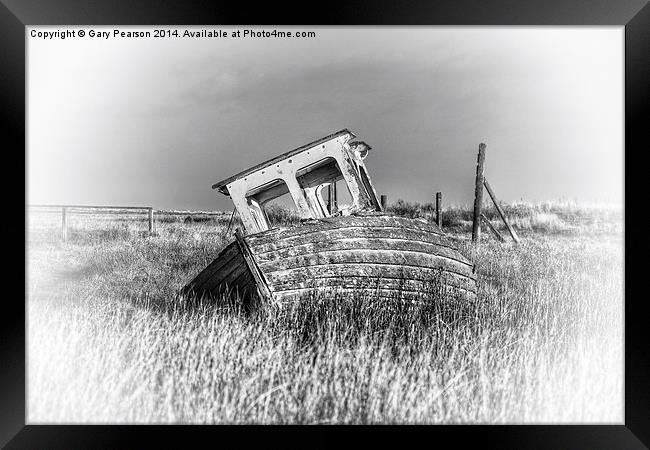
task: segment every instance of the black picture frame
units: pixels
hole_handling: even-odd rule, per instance
[[[644,190],[635,186],[645,181],[642,164],[629,163],[647,148],[645,129],[650,125],[647,102],[650,95],[650,6],[646,0],[607,1],[563,0],[542,1],[478,0],[409,3],[393,2],[347,2],[341,5],[322,4],[305,8],[271,2],[253,7],[245,4],[234,10],[233,3],[172,0],[163,1],[55,0],[0,0],[0,104],[5,154],[16,157],[10,168],[25,167],[25,128],[25,27],[32,25],[163,25],[254,24],[289,25],[311,23],[326,25],[615,25],[625,26],[625,203],[633,206],[635,193]],[[456,426],[409,427],[406,432],[389,427],[364,428],[369,436],[380,439],[399,430],[413,440],[415,432],[432,445],[451,438],[455,447],[470,442],[501,448],[588,448],[592,449],[645,448],[650,444],[650,358],[644,311],[645,295],[631,295],[640,281],[632,275],[633,257],[632,241],[630,207],[625,210],[625,425],[554,425]],[[225,443],[226,434],[246,435],[248,428],[239,427],[87,426],[25,425],[25,305],[16,301],[17,296],[6,295],[0,343],[0,444],[10,448],[128,448],[145,444],[167,447],[179,443],[187,446],[188,439],[206,438],[215,443]],[[299,443],[285,433],[317,433],[334,444],[341,439],[340,426],[335,430],[325,427],[282,429],[275,427],[253,427],[285,443],[290,440]],[[15,263],[13,270],[19,272],[26,267]],[[16,233],[14,223],[4,236]],[[643,211],[646,202],[641,199],[639,210]],[[15,192],[14,183],[5,192]]]

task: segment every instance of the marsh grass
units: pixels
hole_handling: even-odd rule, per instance
[[[207,264],[232,239],[224,233],[226,225],[210,222],[159,222],[154,236],[140,236],[147,223],[102,220],[89,216],[72,226],[73,238],[65,245],[56,241],[57,226],[30,219],[28,258],[28,423],[415,423],[620,423],[622,419],[622,242],[620,234],[590,233],[585,211],[555,211],[559,219],[582,214],[582,233],[530,229],[520,245],[500,244],[488,236],[477,250],[462,231],[452,234],[464,254],[476,261],[479,272],[478,296],[464,300],[439,294],[434,279],[426,302],[414,303],[373,297],[364,290],[350,296],[334,292],[307,298],[281,309],[265,309],[251,315],[238,309],[236,302],[191,304],[177,294],[178,289]],[[107,239],[101,233],[113,227],[123,233]],[[543,207],[536,206],[514,218],[543,212]],[[594,212],[599,221],[609,213]]]
[[[560,234],[607,234],[622,233],[622,209],[617,205],[580,203],[565,201],[552,201],[536,203],[521,201],[510,204],[501,204],[502,209],[510,222],[518,232],[526,232]],[[443,209],[443,218],[442,225],[447,231],[458,232],[466,232],[471,230],[473,217],[473,205],[452,205]],[[388,211],[407,217],[435,220],[435,205],[431,203],[406,202],[401,199],[389,206]],[[498,230],[505,231],[505,227],[494,205],[489,201],[484,201],[482,211]]]

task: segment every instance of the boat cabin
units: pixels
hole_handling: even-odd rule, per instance
[[[213,185],[212,188],[230,197],[241,219],[247,234],[257,233],[271,229],[265,209],[267,203],[285,194],[289,194],[302,220],[326,218],[336,215],[347,216],[359,211],[383,211],[363,161],[371,147],[360,141],[354,142],[355,135],[346,128],[335,133],[285,153],[237,174]],[[343,180],[350,194],[351,203],[339,209],[331,198],[338,180]]]

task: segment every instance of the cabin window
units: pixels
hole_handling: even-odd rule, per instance
[[[353,204],[353,200],[351,194],[336,160],[333,158],[329,157],[302,168],[295,173],[299,184],[305,193],[306,198],[312,211],[314,218],[327,217]]]
[[[246,198],[248,206],[259,230],[264,230],[289,223],[298,222],[300,217],[295,204],[287,186],[283,180],[278,179],[251,190],[246,194]]]

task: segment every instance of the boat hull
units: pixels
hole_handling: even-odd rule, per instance
[[[242,298],[248,296],[258,301],[283,305],[301,298],[333,294],[365,294],[382,298],[421,299],[442,293],[466,296],[476,294],[476,279],[473,263],[461,254],[453,243],[435,224],[419,219],[406,218],[379,213],[310,220],[296,227],[277,228],[239,238],[221,252],[213,262],[183,289],[187,293],[223,297],[224,293],[237,292]]]

